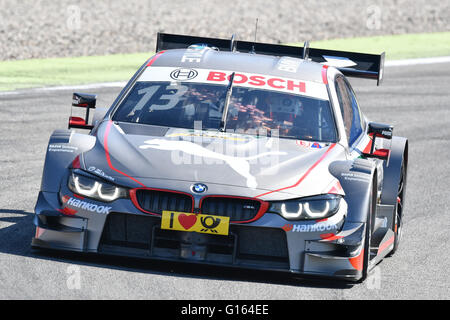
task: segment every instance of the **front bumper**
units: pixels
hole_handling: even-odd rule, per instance
[[[83,252],[91,252],[145,258],[266,270],[284,271],[304,275],[313,275],[358,280],[362,275],[362,255],[364,224],[347,222],[344,214],[335,216],[325,221],[306,221],[290,222],[275,214],[267,213],[255,222],[240,224],[231,224],[229,235],[225,236],[166,230],[160,228],[162,218],[139,212],[128,199],[120,199],[111,205],[111,210],[103,210],[99,208],[103,203],[88,200],[95,205],[70,208],[60,202],[58,194],[41,192],[36,205],[34,223],[36,227],[36,234],[32,241],[32,246]]]

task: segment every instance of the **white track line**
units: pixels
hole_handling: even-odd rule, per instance
[[[85,90],[102,88],[119,87],[124,87],[126,84],[126,82],[106,82],[104,83],[98,83],[82,85],[66,86],[45,87],[41,88],[34,88],[25,90],[21,90],[0,92],[0,96],[8,96],[44,92],[60,91],[69,90]],[[450,56],[446,56],[442,57],[421,58],[413,59],[395,60],[385,61],[385,67],[397,67],[408,66],[421,65],[441,63],[450,63]]]
[[[420,65],[429,64],[442,63],[446,63],[450,62],[450,56],[446,56],[442,57],[422,58],[411,59],[386,61],[385,63],[385,67],[398,66],[407,66]]]
[[[47,92],[59,91],[76,90],[84,90],[104,88],[119,87],[124,87],[127,82],[107,82],[103,83],[98,83],[82,85],[62,86],[35,88],[11,91],[0,92],[0,96],[17,95],[34,93]]]

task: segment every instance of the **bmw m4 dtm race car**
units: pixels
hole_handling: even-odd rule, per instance
[[[347,77],[374,79],[379,84],[382,79],[384,54],[378,55],[308,48],[308,43],[299,47],[159,33],[156,54],[144,63],[123,89],[109,108],[96,108],[96,95],[74,93],[72,106],[86,110],[83,117],[70,116],[68,130],[57,130],[50,136],[34,218],[36,233],[31,246],[36,247],[256,269],[284,271],[300,275],[313,275],[358,281],[364,279],[372,267],[397,250],[401,238],[408,157],[408,140],[393,135],[393,126],[371,122],[363,114]],[[87,134],[76,132],[73,128],[90,130]]]

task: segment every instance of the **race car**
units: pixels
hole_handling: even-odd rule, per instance
[[[318,276],[362,282],[374,266],[397,250],[402,232],[408,157],[408,139],[393,135],[393,126],[369,121],[362,112],[347,77],[374,79],[379,85],[383,76],[384,53],[379,55],[309,48],[308,42],[299,47],[225,39],[158,33],[156,54],[145,62],[126,85],[109,108],[96,107],[96,95],[74,92],[72,104],[82,115],[69,117],[68,129],[53,131],[47,148],[41,187],[35,208],[33,248],[44,248],[253,269],[283,271],[299,276]],[[87,129],[87,134],[72,129]]]

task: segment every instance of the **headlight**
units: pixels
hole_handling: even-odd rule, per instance
[[[68,188],[73,192],[79,195],[85,196],[93,199],[105,202],[113,201],[119,198],[124,198],[128,196],[128,193],[126,189],[118,187],[112,184],[99,180],[95,179],[94,177],[79,173],[73,171],[69,177],[68,184]]]
[[[339,209],[341,198],[341,196],[328,194],[318,196],[291,200],[271,202],[269,209],[269,212],[279,213],[284,218],[288,220],[315,219],[321,219],[329,217],[335,214]]]

